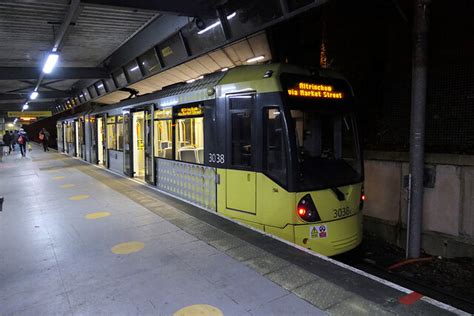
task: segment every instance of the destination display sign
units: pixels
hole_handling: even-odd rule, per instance
[[[294,96],[307,98],[330,99],[344,99],[345,95],[343,91],[338,91],[333,85],[312,83],[306,82],[298,82],[297,84],[287,89],[288,96]]]
[[[196,107],[191,107],[181,108],[177,114],[177,116],[190,116],[199,115],[203,115],[204,112],[202,107],[198,106],[194,106]]]
[[[8,117],[48,117],[52,116],[52,112],[50,111],[11,111],[7,113]]]

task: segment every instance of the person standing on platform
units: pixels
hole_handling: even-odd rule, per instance
[[[20,147],[20,151],[22,155],[22,157],[26,157],[26,147],[28,140],[29,142],[27,134],[22,127],[18,133],[18,137],[17,141]]]
[[[50,133],[45,129],[47,128],[43,128],[39,133],[39,140],[42,142],[43,146],[45,152],[50,150],[49,149],[48,147],[49,143]]]
[[[12,135],[11,141],[12,151],[15,151],[15,147],[17,143],[18,137],[18,132],[16,129],[15,131],[11,133]]]
[[[9,150],[8,154],[12,153],[11,152],[11,144],[12,138],[11,140],[11,135],[7,130],[3,136],[3,142],[5,146],[8,146]]]

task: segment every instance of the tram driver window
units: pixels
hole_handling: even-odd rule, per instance
[[[264,151],[265,149],[264,158],[264,169],[267,174],[283,185],[286,183],[286,157],[284,147],[284,140],[282,114],[278,108],[264,109]]]
[[[248,168],[252,166],[252,134],[251,130],[252,116],[252,109],[254,108],[255,96],[250,94],[248,95],[237,95],[229,97],[230,116],[231,124],[231,161],[232,165]]]
[[[194,163],[203,164],[204,162],[204,134],[203,117],[196,117],[192,118],[188,118],[176,119],[175,123],[176,149],[175,156],[177,160]]]

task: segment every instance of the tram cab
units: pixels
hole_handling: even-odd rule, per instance
[[[225,151],[226,168],[218,168],[220,183],[218,187],[218,212],[254,227],[325,255],[333,255],[347,251],[360,244],[362,236],[362,216],[361,212],[363,195],[363,170],[356,123],[353,92],[347,81],[333,73],[320,71],[313,73],[301,68],[288,65],[262,65],[253,69],[244,67],[223,78],[218,89],[220,93],[218,108],[225,108],[227,139],[221,141],[227,144]]]

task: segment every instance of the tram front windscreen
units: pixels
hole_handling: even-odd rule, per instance
[[[296,160],[298,164],[296,179],[298,190],[305,191],[336,187],[356,183],[362,181],[362,166],[360,150],[358,142],[356,122],[355,116],[350,108],[353,103],[346,83],[342,81],[338,84],[306,80],[300,79],[290,83],[287,90],[288,96],[287,101],[291,119],[290,139],[294,140],[296,147]]]

